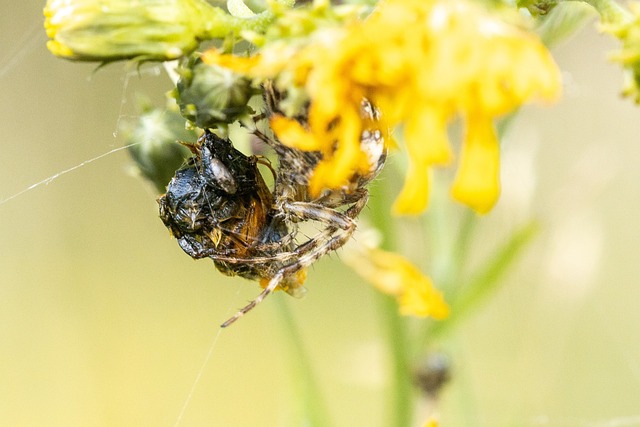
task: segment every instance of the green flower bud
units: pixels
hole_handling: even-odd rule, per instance
[[[154,184],[159,193],[164,193],[167,185],[175,172],[191,154],[189,149],[176,141],[193,143],[197,142],[197,133],[193,130],[186,130],[185,121],[173,104],[175,108],[157,109],[146,107],[140,117],[136,125],[131,128],[122,129],[126,136],[127,144],[135,144],[129,146],[128,150],[142,176]]]
[[[178,82],[174,93],[181,112],[183,116],[201,128],[214,128],[219,125],[230,124],[243,115],[251,111],[247,104],[252,95],[258,92],[252,89],[249,79],[228,69],[215,65],[208,65],[198,59],[190,61],[189,65],[179,71],[181,77]]]
[[[233,31],[234,18],[228,15],[221,9],[213,7],[203,0],[48,0],[44,11],[46,32],[50,39],[46,45],[54,55],[68,59],[83,61],[101,61],[106,62],[134,58],[164,61],[179,58],[195,50],[201,40],[226,34]]]

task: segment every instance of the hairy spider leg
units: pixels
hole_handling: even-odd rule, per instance
[[[291,259],[298,259],[313,248],[317,247],[320,241],[329,239],[329,237],[342,228],[331,225],[327,227],[317,235],[305,242],[300,244],[294,249],[290,251],[285,251],[269,255],[245,257],[238,257],[221,254],[214,249],[201,249],[192,257],[196,259],[204,258],[231,263],[246,264],[253,264],[273,262],[276,261],[285,262]],[[341,229],[352,234],[355,230],[356,224],[354,220],[359,214],[366,204],[369,196],[365,194],[348,209],[344,213],[331,208],[316,205],[312,203],[307,203],[314,206],[313,214],[309,216],[303,214],[297,217],[303,220],[313,220],[325,222],[328,224],[336,223],[349,224]],[[304,202],[283,203],[282,209],[287,210],[293,205],[299,205],[293,208],[293,212],[300,213],[305,212],[300,208],[299,204]],[[317,214],[317,210],[323,210],[324,214]],[[263,246],[270,247],[269,243],[262,243]]]
[[[221,323],[221,328],[225,328],[229,326],[239,319],[261,302],[269,295],[275,290],[278,285],[284,278],[284,274],[281,269],[274,277],[270,279],[269,284],[265,288],[256,298],[251,301],[247,305],[237,312],[234,316],[230,318],[222,324]]]
[[[304,219],[311,219],[329,223],[333,223],[335,218],[345,217],[351,220],[347,228],[343,229],[335,226],[329,226],[315,237],[300,245],[292,253],[286,253],[287,258],[295,258],[295,261],[279,269],[271,279],[266,287],[258,296],[221,325],[222,329],[228,327],[254,308],[276,289],[278,285],[285,277],[311,265],[317,260],[329,252],[336,250],[344,245],[356,230],[357,224],[354,220],[359,214],[367,203],[368,195],[366,194],[343,214],[332,209],[316,205],[310,216],[306,217],[303,209],[299,209],[298,203],[282,206],[286,210],[294,206],[293,211],[302,214]],[[261,257],[265,261],[269,260],[282,261],[282,256],[285,252],[268,257]],[[241,260],[253,262],[256,258]],[[318,211],[325,211],[319,216]],[[339,231],[343,232],[334,236]]]

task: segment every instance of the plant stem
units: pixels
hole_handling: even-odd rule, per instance
[[[407,358],[407,350],[408,346],[405,323],[398,313],[398,305],[394,298],[381,293],[377,293],[378,303],[382,322],[385,329],[391,364],[391,391],[389,395],[389,402],[392,412],[389,416],[389,423],[384,425],[399,427],[406,427],[412,425],[413,403],[413,389],[409,364]]]
[[[206,1],[202,0],[194,3],[198,11],[203,17],[203,29],[199,39],[205,40],[219,38],[223,39],[230,34],[244,31],[265,32],[268,27],[275,19],[275,15],[272,10],[268,9],[255,15],[243,18],[233,16],[220,8],[211,6]],[[277,0],[274,2],[285,7],[293,7],[296,1],[290,0]]]
[[[287,301],[283,298],[274,298],[279,303],[278,312],[283,324],[292,367],[294,384],[296,389],[294,394],[298,407],[298,411],[303,419],[298,425],[303,425],[311,427],[323,427],[332,425],[329,414],[312,368],[309,357],[304,347],[301,334]]]
[[[483,268],[470,279],[466,287],[457,294],[452,304],[452,315],[444,321],[436,323],[431,323],[425,339],[434,339],[444,335],[457,325],[471,312],[480,305],[499,288],[500,280],[537,234],[539,227],[537,222],[533,221],[524,225],[510,236],[506,243],[489,256]]]
[[[406,427],[412,425],[413,403],[413,389],[408,358],[408,341],[406,323],[399,313],[397,303],[393,297],[380,293],[376,293],[381,320],[386,336],[391,366],[391,390],[388,394],[389,398],[389,407],[392,412],[389,416],[389,422],[384,425],[399,427]],[[384,183],[388,181],[383,178],[377,181],[377,186],[370,199],[371,214],[370,218],[373,224],[381,234],[382,238],[381,247],[386,250],[392,250],[394,245],[394,231],[392,226],[393,222],[389,217],[389,204]]]

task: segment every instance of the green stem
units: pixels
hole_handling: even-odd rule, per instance
[[[407,335],[406,323],[399,313],[397,303],[393,297],[380,293],[376,293],[377,297],[379,310],[388,345],[392,376],[391,383],[391,391],[387,394],[389,398],[388,404],[392,412],[389,416],[389,422],[384,424],[391,427],[406,427],[412,425],[413,405],[413,387],[411,379],[410,365],[408,359],[409,351],[409,341]],[[378,181],[376,190],[370,200],[371,220],[382,236],[382,248],[386,250],[392,250],[394,243],[394,231],[392,226],[393,222],[389,217],[389,205],[384,183],[388,181],[383,178]]]
[[[389,423],[384,425],[399,427],[406,427],[412,425],[413,404],[413,388],[409,363],[407,359],[408,338],[407,340],[405,323],[398,313],[398,305],[395,299],[382,293],[377,293],[378,304],[382,318],[383,326],[385,330],[392,367],[391,391],[388,395],[392,413],[389,416]]]
[[[197,9],[200,14],[203,27],[199,38],[203,40],[209,39],[224,38],[232,34],[237,34],[243,31],[264,32],[275,19],[275,15],[273,11],[269,9],[250,17],[245,18],[241,18],[230,15],[221,8],[211,6],[202,0],[195,2]],[[277,0],[276,2],[285,7],[291,7],[296,3],[292,0]]]
[[[311,365],[309,357],[304,347],[301,334],[287,301],[283,298],[274,298],[279,303],[278,312],[280,318],[284,324],[284,330],[286,335],[293,373],[293,378],[294,384],[297,390],[294,395],[298,405],[298,411],[303,419],[298,425],[303,425],[311,427],[323,427],[332,425],[329,414],[327,409]]]
[[[461,320],[478,307],[499,288],[500,280],[509,268],[537,234],[539,230],[538,222],[532,221],[515,232],[504,245],[489,257],[484,267],[472,277],[468,284],[460,292],[452,303],[452,312],[450,317],[443,321],[431,324],[425,339],[436,339],[442,336],[459,324]]]
[[[468,259],[468,255],[471,245],[470,243],[477,223],[477,214],[468,208],[463,213],[460,221],[458,234],[454,243],[450,255],[452,268],[447,271],[448,274],[443,277],[441,286],[446,295],[446,300],[451,301],[456,297],[457,293],[460,289],[459,283],[463,268]]]

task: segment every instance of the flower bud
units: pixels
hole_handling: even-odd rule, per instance
[[[228,69],[215,65],[208,65],[198,59],[190,62],[189,66],[180,70],[181,77],[177,84],[175,96],[183,116],[201,128],[213,128],[218,125],[231,123],[250,110],[247,104],[251,96],[257,92],[252,89],[250,80]]]
[[[136,125],[128,129],[123,129],[129,145],[128,150],[142,176],[154,184],[159,193],[164,193],[167,185],[176,171],[191,154],[189,149],[176,141],[182,141],[196,143],[197,135],[195,131],[185,129],[185,121],[178,112],[177,108],[157,109],[146,107],[140,116]]]
[[[179,58],[195,50],[201,40],[208,39],[215,28],[216,33],[229,22],[227,16],[221,9],[210,6],[205,0],[113,0],[109,1],[87,0],[48,0],[44,10],[46,32],[50,39],[46,45],[54,55],[68,59],[82,61],[101,61],[106,62],[134,58],[163,61]]]

